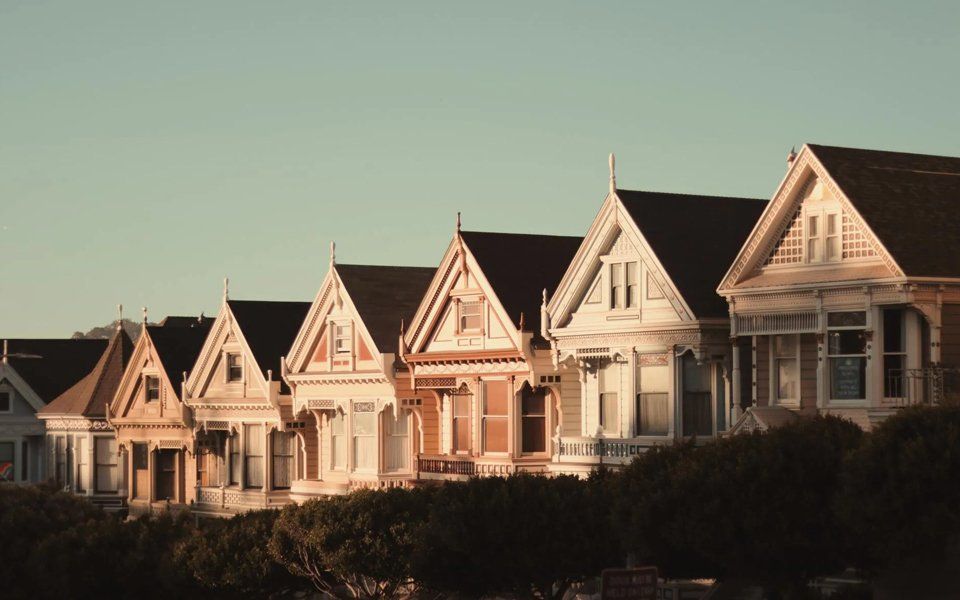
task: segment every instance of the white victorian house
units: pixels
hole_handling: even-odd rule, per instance
[[[717,290],[729,303],[734,350],[733,365],[738,394],[749,409],[738,429],[762,429],[788,415],[839,414],[868,428],[903,405],[957,399],[960,349],[960,158],[810,145],[788,158],[788,171]]]
[[[611,159],[611,185],[599,212],[545,310],[543,336],[550,340],[555,363],[578,376],[561,379],[562,418],[556,430],[553,471],[583,473],[600,464],[622,465],[652,445],[694,437],[700,440],[718,435],[728,429],[731,419],[729,325],[726,305],[713,289],[765,205],[761,200],[677,194],[616,189]]]

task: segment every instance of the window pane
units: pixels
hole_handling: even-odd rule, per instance
[[[454,451],[468,451],[470,448],[470,421],[468,417],[459,417],[454,419],[453,428],[453,439]]]
[[[904,322],[902,310],[896,309],[883,310],[883,344],[884,352],[902,352],[904,348]]]
[[[357,436],[354,441],[354,468],[359,469],[375,469],[377,464],[377,440],[375,436]]]
[[[536,453],[545,452],[546,448],[546,421],[545,417],[524,416],[522,420],[522,452],[527,453]]]
[[[828,326],[833,327],[863,327],[866,323],[866,313],[861,311],[854,312],[834,312],[828,313]]]
[[[542,392],[535,394],[524,394],[522,400],[522,412],[524,416],[533,415],[545,415],[545,396]]]
[[[15,481],[15,470],[14,457],[15,449],[14,442],[0,442],[0,481]]]
[[[611,392],[601,393],[600,416],[601,426],[604,433],[619,434],[619,411],[618,394]]]
[[[796,358],[797,346],[797,336],[793,335],[779,335],[774,337],[774,357],[792,358]]]
[[[904,367],[904,355],[893,354],[883,356],[884,380],[884,398],[900,398],[904,397],[905,378]]]
[[[694,435],[701,436],[710,436],[712,433],[712,418],[710,402],[711,396],[710,392],[685,392],[683,398],[683,435],[688,436]]]
[[[461,330],[479,330],[482,326],[482,303],[479,301],[471,301],[469,302],[462,302],[459,304],[461,325]]]
[[[638,287],[637,262],[626,263],[626,307],[636,307],[638,304]]]
[[[829,339],[829,354],[833,355],[852,354],[865,354],[866,346],[865,333],[860,330],[842,330],[840,331],[830,331],[828,335]]]
[[[826,256],[827,260],[832,261],[838,259],[840,254],[840,240],[839,236],[831,236],[826,239]]]
[[[842,358],[830,358],[831,398],[843,400],[848,399],[853,400],[865,398],[865,358],[859,357],[846,357]]]
[[[827,222],[827,235],[833,235],[837,233],[837,229],[836,225],[837,221],[837,214],[826,214]]]
[[[815,239],[808,240],[807,251],[808,261],[813,262],[819,261],[819,240]]]
[[[501,386],[487,385],[486,388],[486,395],[484,399],[484,415],[490,415],[507,416],[507,399],[505,386]]]
[[[808,233],[809,237],[814,238],[818,236],[818,223],[819,221],[818,216],[814,215],[809,217],[808,222]]]
[[[469,416],[470,412],[470,407],[472,399],[472,395],[468,394],[455,394],[453,397],[453,408],[455,416]]]
[[[262,457],[248,457],[246,459],[246,476],[245,487],[251,488],[262,487],[263,485],[263,462]]]
[[[641,393],[637,395],[637,408],[638,420],[637,429],[639,435],[665,435],[668,431],[669,426],[668,393]]]
[[[0,412],[7,412],[11,410],[11,396],[10,392],[4,391],[0,393]]]
[[[503,417],[486,417],[484,420],[484,452],[507,452],[507,419]]]
[[[778,390],[777,395],[778,399],[785,400],[795,400],[799,398],[798,390],[799,376],[799,371],[796,359],[777,359],[777,364]]]

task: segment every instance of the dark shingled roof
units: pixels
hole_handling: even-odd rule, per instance
[[[336,264],[335,269],[374,341],[380,353],[396,353],[397,349],[401,320],[411,321],[437,269],[424,267],[357,265]]]
[[[269,369],[273,372],[273,381],[281,381],[281,393],[289,393],[287,388],[280,375],[280,359],[286,354],[303,323],[311,303],[306,302],[228,300],[228,304],[238,326],[247,342],[262,373],[265,378]]]
[[[727,302],[714,291],[758,220],[766,204],[766,200],[625,190],[617,190],[617,194],[656,256],[697,318],[728,317]]]
[[[519,326],[520,313],[524,313],[525,329],[534,333],[534,340],[540,340],[540,310],[543,288],[551,293],[555,290],[582,242],[582,237],[462,231],[461,235],[465,244],[478,263],[515,325]]]
[[[65,415],[95,418],[103,418],[105,414],[105,406],[112,401],[122,377],[133,350],[133,342],[124,330],[118,329],[110,339],[106,349],[93,369],[82,379],[38,412],[42,415]]]
[[[197,358],[214,319],[209,317],[198,318],[194,317],[170,317],[164,320],[170,325],[159,325],[147,326],[146,330],[168,377],[169,381],[180,398],[182,374],[191,370]]]
[[[922,277],[960,277],[960,158],[815,145],[809,144],[810,149],[907,275]]]
[[[89,373],[97,363],[109,343],[107,339],[8,339],[9,363],[43,401],[48,403],[74,385]],[[39,358],[15,356],[19,354],[39,356]]]

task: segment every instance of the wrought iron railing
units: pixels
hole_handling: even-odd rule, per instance
[[[889,402],[899,407],[921,404],[937,405],[947,403],[960,403],[960,368],[949,366],[938,365],[913,369],[897,369],[888,371],[885,378],[884,395],[885,402]]]
[[[581,458],[630,458],[641,453],[646,446],[629,440],[623,440],[596,438],[561,438],[558,445],[558,454],[561,456]]]
[[[471,458],[424,457],[418,457],[418,471],[422,473],[468,476],[506,476],[515,472],[516,468],[510,461],[499,461],[482,458],[478,460]]]

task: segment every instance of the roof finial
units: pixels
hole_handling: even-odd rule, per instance
[[[122,327],[123,317],[123,307],[122,303],[117,305],[118,314],[117,327],[117,331],[122,330],[123,326]]]
[[[456,227],[456,232],[458,236],[461,231],[461,212],[459,211],[457,212]]]
[[[610,194],[615,194],[616,190],[615,162],[615,155],[611,152],[609,156],[609,172],[610,170],[609,190]]]
[[[4,363],[8,363],[8,357],[9,353],[8,344],[8,340],[4,338],[3,343],[3,351],[2,362]]]
[[[520,312],[519,325],[519,330],[524,332],[525,328],[525,315],[523,311]]]
[[[793,146],[788,154],[787,159],[787,163],[788,169],[793,164],[795,160],[797,155],[795,151],[795,146]]]
[[[335,241],[330,241],[330,263],[331,269],[336,263],[336,246]]]
[[[148,320],[148,310],[146,306],[142,306],[142,322],[144,327],[146,327]]]
[[[225,276],[223,280],[223,302],[227,302],[229,299],[229,277]]]

